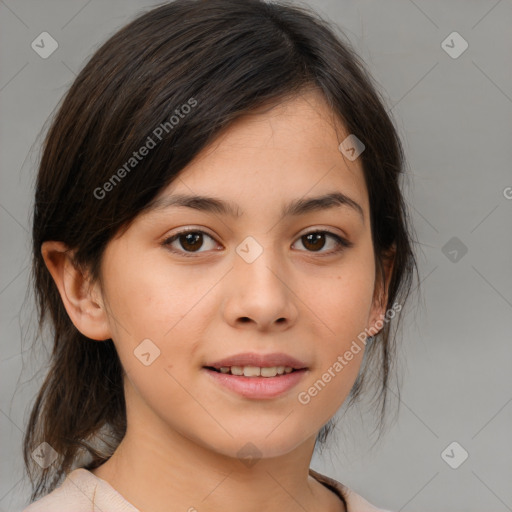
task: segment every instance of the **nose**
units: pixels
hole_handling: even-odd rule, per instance
[[[226,320],[231,326],[238,328],[255,329],[263,331],[279,331],[289,329],[296,321],[298,316],[297,297],[293,290],[293,285],[290,273],[286,271],[286,267],[270,249],[265,249],[254,261],[249,262],[236,253],[233,268],[227,277],[227,295],[223,305],[223,313]]]

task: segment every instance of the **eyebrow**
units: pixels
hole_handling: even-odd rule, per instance
[[[214,197],[196,195],[174,194],[176,195],[166,196],[156,199],[149,204],[146,211],[162,210],[171,207],[187,207],[202,211],[216,213],[223,215],[228,215],[238,219],[243,213],[236,203],[219,199]],[[288,216],[296,216],[305,214],[311,212],[325,210],[337,207],[347,207],[358,212],[364,224],[364,212],[362,207],[354,200],[348,196],[340,192],[334,192],[315,197],[301,198],[292,201],[283,207],[281,213],[280,220]]]

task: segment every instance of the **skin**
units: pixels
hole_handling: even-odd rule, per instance
[[[342,405],[358,374],[365,346],[323,389],[304,406],[296,396],[313,385],[362,332],[372,326],[385,312],[386,296],[376,280],[367,191],[359,158],[349,162],[337,148],[348,134],[317,91],[310,91],[271,108],[261,109],[238,119],[201,153],[160,196],[178,193],[208,195],[237,203],[242,215],[237,218],[178,206],[139,215],[124,235],[109,242],[102,263],[102,283],[89,281],[87,274],[74,268],[62,242],[44,242],[42,252],[73,324],[91,340],[113,339],[125,372],[128,431],[112,458],[92,472],[109,483],[138,509],[161,512],[192,510],[209,511],[344,511],[340,498],[307,474],[317,433]],[[307,363],[309,369],[299,384],[285,395],[269,400],[246,399],[214,383],[202,368],[205,364],[237,353],[250,352],[285,352]],[[335,207],[279,220],[281,208],[291,200],[338,191],[348,195],[362,207],[365,219],[349,207]],[[328,236],[315,247],[302,236],[314,230],[328,230],[349,240],[354,245],[334,254],[337,244]],[[263,247],[263,253],[251,264],[240,257],[234,249],[249,235]],[[190,226],[205,231],[202,244],[190,245],[182,238],[165,247],[164,240]],[[161,354],[147,367],[133,353],[142,340],[150,338]],[[258,447],[260,459],[249,467],[236,455],[248,441]],[[392,266],[387,267],[388,283]]]

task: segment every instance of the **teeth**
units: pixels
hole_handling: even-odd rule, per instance
[[[266,377],[275,377],[277,374],[277,367],[270,367],[268,368],[261,368],[261,376]]]
[[[258,367],[252,366],[246,366],[244,367],[243,368],[243,374],[245,377],[249,377],[260,376],[262,370]]]
[[[240,376],[243,375],[243,367],[236,366],[232,366],[231,369],[231,374]]]
[[[222,367],[219,369],[221,373],[226,374],[230,373],[233,375],[249,377],[256,377],[260,376],[265,377],[274,377],[277,375],[281,375],[285,373],[291,373],[294,369],[290,367],[281,366],[273,367],[267,367],[243,366],[245,367],[237,366],[233,366],[231,367]]]

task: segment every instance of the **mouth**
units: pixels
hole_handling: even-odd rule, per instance
[[[202,368],[208,378],[217,386],[230,394],[234,394],[245,399],[259,400],[274,399],[285,395],[298,385],[310,372],[308,366],[302,361],[284,353],[259,354],[255,353],[239,353],[214,362],[208,362]]]
[[[273,377],[292,373],[296,371],[308,369],[306,363],[285,353],[276,353],[260,354],[252,352],[235,354],[213,362],[206,361],[204,367],[209,370],[231,375],[250,377]]]
[[[305,377],[309,372],[307,368],[294,368],[280,365],[282,366],[222,366],[218,368],[211,366],[204,366],[203,370],[208,378],[217,386],[229,394],[248,400],[268,400],[277,399],[290,393]]]
[[[204,366],[205,369],[219,373],[229,375],[241,376],[249,378],[255,378],[259,377],[268,378],[272,378],[288,374],[307,369],[305,368],[295,368],[288,366],[281,366],[265,367],[251,366],[222,366],[218,368],[211,366]]]

